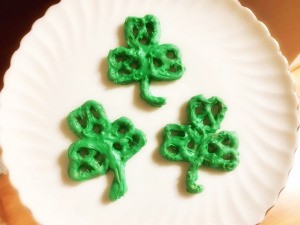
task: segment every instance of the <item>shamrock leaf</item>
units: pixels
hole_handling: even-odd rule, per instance
[[[125,38],[127,43],[130,48],[140,49],[141,48],[146,50],[156,46],[159,44],[160,34],[160,25],[158,20],[155,16],[151,15],[147,15],[142,18],[132,17],[127,17],[125,21]]]
[[[189,101],[187,110],[188,120],[189,122],[198,129],[203,130],[201,131],[212,133],[216,131],[220,128],[221,123],[224,118],[227,108],[221,99],[220,99],[216,97],[212,97],[208,99],[201,95],[197,95],[199,96],[195,96]]]
[[[194,131],[190,125],[184,125],[170,124],[165,127],[163,134],[164,141],[161,147],[161,152],[160,152],[163,156],[169,160],[176,161],[183,161],[190,162],[197,158],[195,148],[197,148],[197,143],[201,142],[202,136],[198,135],[198,133]]]
[[[179,79],[182,75],[184,71],[184,68],[181,62],[180,57],[181,59],[181,54],[179,50],[175,45],[168,44],[165,44],[158,46],[151,52],[150,63],[151,71],[151,75],[150,75],[153,80],[174,80]]]
[[[94,101],[89,101],[87,102],[77,109],[73,111],[68,115],[67,120],[68,123],[70,128],[74,134],[80,138],[95,137],[100,136],[98,135],[105,131],[105,129],[109,129],[110,128],[110,124],[108,120],[104,111],[103,107],[96,102]]]
[[[145,145],[146,141],[145,135],[140,130],[136,129],[132,123],[128,118],[122,117],[112,123],[107,118],[103,107],[95,101],[88,101],[80,107],[71,112],[67,118],[68,123],[70,128],[77,137],[81,138],[70,146],[68,152],[69,163],[68,172],[70,178],[76,181],[82,181],[90,179],[100,175],[105,175],[110,169],[115,175],[113,182],[111,186],[109,195],[111,200],[116,200],[123,196],[127,192],[127,187],[125,177],[125,163]]]
[[[163,137],[163,142],[160,148],[160,154],[165,158],[172,161],[184,161],[189,163],[189,166],[186,177],[186,190],[191,193],[198,193],[203,190],[203,186],[196,183],[198,179],[198,170],[201,165],[224,171],[231,171],[236,168],[239,162],[238,143],[238,139],[235,133],[227,131],[216,132],[220,127],[221,123],[224,118],[227,108],[221,99],[214,97],[207,99],[201,94],[190,99],[188,103],[187,113],[188,117],[188,124],[186,125],[169,124],[164,128]]]
[[[126,161],[130,158],[144,146],[145,142],[145,137],[143,133],[139,130],[135,128],[131,121],[128,118],[124,117],[119,118],[119,119],[112,123],[111,132],[111,137],[113,141],[113,148],[119,151],[122,161]]]
[[[142,64],[139,57],[138,56],[137,52],[134,50],[121,47],[119,47],[109,52],[108,59],[108,63],[110,66],[108,72],[108,78],[118,84],[126,84],[130,83],[134,81],[138,81],[142,79],[142,74],[139,70]]]
[[[238,164],[238,157],[239,155],[237,151],[238,145],[238,139],[236,134],[232,132],[225,131],[221,131],[220,133],[214,134],[209,135],[209,138],[204,142],[203,146],[203,150],[205,153],[203,164],[208,167],[211,167],[219,170],[230,171],[234,169]]]
[[[165,104],[165,99],[161,97],[156,97],[151,94],[150,89],[151,80],[161,81],[174,80],[179,79],[184,73],[185,69],[181,61],[181,54],[179,50],[175,45],[169,44],[165,44],[159,45],[160,33],[160,24],[156,17],[152,15],[147,15],[142,18],[132,17],[128,17],[125,22],[125,37],[128,47],[129,48],[119,47],[110,51],[107,58],[109,67],[108,72],[108,78],[113,82],[119,84],[128,84],[134,82],[140,82],[140,97],[153,106],[160,106]]]
[[[106,174],[109,164],[109,158],[105,155],[108,151],[109,147],[104,143],[98,143],[95,141],[93,142],[87,139],[83,139],[78,141],[71,145],[69,149],[68,154],[70,160],[69,169],[69,174],[72,179],[78,181],[85,180],[93,178],[97,176]]]

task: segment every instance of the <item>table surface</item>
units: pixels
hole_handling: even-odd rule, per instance
[[[0,6],[0,73],[1,77],[0,82],[0,87],[3,87],[3,75],[8,68],[10,63],[10,59],[13,53],[17,49],[22,38],[30,29],[34,21],[43,15],[49,6],[59,2],[59,0],[11,0],[9,1],[1,1]],[[243,5],[248,7],[254,12],[258,19],[264,22],[269,29],[271,34],[280,44],[281,50],[290,63],[300,52],[300,0],[288,0],[284,1],[280,0],[239,0]],[[260,225],[300,225],[300,214],[297,212],[300,207],[300,184],[298,184],[297,179],[300,175],[300,154],[296,153],[294,166],[290,174],[286,188],[281,193],[273,208],[269,210],[264,221]],[[10,183],[7,175],[0,175],[0,224],[4,223],[5,220],[7,225],[36,225],[29,211],[21,203],[16,192]],[[300,80],[300,68],[292,74]]]

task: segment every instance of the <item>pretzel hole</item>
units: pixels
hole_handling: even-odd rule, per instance
[[[145,37],[144,37],[140,39],[139,38],[139,43],[142,45],[148,45],[150,42],[149,38]]]
[[[170,66],[171,67],[167,70],[169,71],[167,72],[174,73],[178,71],[178,68],[174,65]]]
[[[93,107],[90,108],[90,113],[92,114],[94,118],[99,119],[100,117],[100,115],[97,110]]]
[[[123,134],[129,131],[129,126],[125,124],[121,124],[119,127],[118,132],[119,134]]]
[[[190,141],[187,145],[188,148],[192,150],[196,149],[195,148],[195,142],[194,141]]]
[[[163,64],[161,60],[156,58],[153,59],[153,64],[155,68],[161,67]]]
[[[130,63],[130,68],[135,69],[133,70],[139,69],[139,63],[136,61],[134,61]]]
[[[231,146],[232,144],[231,140],[228,138],[227,138],[223,140],[222,144],[226,146]]]
[[[134,143],[139,143],[140,141],[140,137],[138,135],[134,135],[132,136]]]
[[[95,169],[93,167],[87,164],[83,164],[79,166],[79,171],[82,173],[88,173],[93,171]]]
[[[219,149],[217,145],[216,144],[210,143],[208,146],[208,152],[211,153],[216,153],[218,150]]]
[[[136,37],[137,37],[137,36],[139,32],[139,31],[138,27],[134,26],[132,30],[133,36]]]
[[[95,124],[93,127],[93,131],[97,134],[101,133],[103,130],[103,126],[99,125],[100,124]]]
[[[87,148],[81,148],[78,150],[78,154],[79,154],[81,158],[85,158],[86,157],[90,154],[90,150]]]
[[[205,111],[205,109],[204,104],[200,103],[195,109],[195,114],[198,116],[204,113]]]
[[[234,159],[234,158],[233,154],[229,153],[228,154],[224,154],[222,157],[223,160],[230,160]]]
[[[113,145],[114,149],[118,150],[119,151],[123,150],[122,149],[122,145],[118,142],[115,142]]]
[[[174,52],[172,51],[167,51],[166,54],[167,58],[171,59],[175,59],[176,56]]]
[[[203,119],[203,123],[206,127],[207,126],[211,125],[211,122],[208,116],[205,116],[204,121]]]
[[[118,71],[119,75],[121,75],[125,76],[130,74],[130,71],[126,70],[128,69],[122,68]]]
[[[171,136],[180,137],[185,137],[185,132],[184,131],[176,130],[172,130],[171,132]]]
[[[152,23],[147,23],[146,26],[146,28],[148,35],[152,35],[154,31],[154,27]]]
[[[218,104],[213,105],[211,109],[211,112],[215,118],[221,111],[222,109],[222,107],[220,103],[216,103]]]
[[[125,62],[127,60],[127,56],[123,53],[121,53],[117,55],[116,56],[115,58],[116,62],[120,63],[121,62]]]
[[[80,125],[81,127],[85,128],[86,127],[86,123],[85,118],[84,120],[81,116],[77,116],[76,121],[77,119],[77,121]]]
[[[179,152],[179,147],[178,146],[170,145],[167,149],[169,153],[174,154],[172,155],[177,155]]]
[[[138,144],[140,141],[140,137],[138,135],[134,135],[133,134],[132,139],[133,140],[129,141],[129,147],[133,147],[133,146]]]
[[[104,161],[104,156],[102,154],[98,153],[94,156],[94,158],[97,162],[97,163],[101,165]]]

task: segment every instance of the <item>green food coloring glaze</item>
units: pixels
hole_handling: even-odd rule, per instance
[[[187,110],[188,124],[186,125],[170,124],[165,127],[163,133],[163,142],[160,148],[160,154],[165,158],[172,161],[183,161],[189,163],[189,168],[186,177],[186,190],[191,193],[198,193],[203,190],[203,186],[196,183],[198,179],[198,170],[201,165],[219,170],[227,171],[231,171],[236,168],[239,162],[238,143],[238,137],[234,132],[226,131],[217,132],[225,115],[227,108],[222,100],[217,97],[212,97],[208,99],[201,95],[197,95],[189,100]]]
[[[95,101],[89,100],[80,107],[71,112],[67,117],[67,121],[71,130],[80,140],[76,141],[69,147],[68,152],[69,163],[68,170],[69,177],[76,181],[84,181],[105,174],[110,170],[114,173],[114,179],[110,189],[109,196],[111,200],[116,200],[123,196],[127,190],[125,175],[125,163],[144,146],[146,142],[146,138],[142,131],[136,129],[130,120],[126,117],[122,117],[113,122],[109,121],[102,106]]]
[[[162,105],[166,102],[165,98],[153,96],[149,90],[151,81],[163,81],[179,79],[184,73],[185,69],[181,61],[181,54],[179,50],[175,45],[169,44],[165,44],[159,45],[160,33],[160,25],[158,19],[152,15],[147,15],[142,18],[132,17],[127,17],[125,21],[125,37],[128,47],[119,47],[110,51],[107,58],[109,67],[108,72],[108,78],[113,82],[117,84],[128,84],[134,82],[140,82],[140,94],[141,98],[151,105],[157,107]]]

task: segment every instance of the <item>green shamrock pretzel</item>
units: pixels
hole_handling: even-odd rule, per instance
[[[188,125],[169,124],[164,128],[163,137],[164,139],[160,149],[160,154],[165,158],[172,161],[184,161],[190,164],[186,177],[186,190],[191,193],[198,193],[203,190],[203,186],[196,183],[198,176],[198,170],[201,165],[225,171],[230,171],[236,168],[239,162],[238,143],[238,138],[233,132],[223,131],[216,133],[225,115],[227,109],[222,100],[216,97],[212,97],[208,99],[201,95],[197,95],[190,99],[187,110],[188,120]]]
[[[68,172],[70,178],[76,181],[82,181],[90,179],[100,175],[106,174],[108,170],[111,170],[115,176],[111,186],[109,196],[111,200],[116,200],[123,196],[127,190],[124,168],[125,168],[125,163],[145,145],[146,139],[142,131],[136,129],[132,123],[128,118],[122,117],[111,123],[107,118],[103,107],[95,101],[89,100],[80,107],[71,112],[67,117],[67,121],[72,132],[80,139],[71,145],[68,150],[69,165]]]
[[[161,81],[164,80],[174,80],[178,79],[182,76],[185,69],[181,61],[181,54],[179,50],[175,45],[169,44],[165,44],[159,45],[160,33],[160,25],[158,19],[152,15],[147,15],[142,18],[132,17],[127,17],[125,23],[125,37],[128,47],[129,48],[119,47],[110,51],[107,59],[109,68],[108,71],[108,78],[115,83],[120,84],[128,84],[134,82],[140,82],[140,97],[153,106],[160,106],[166,103],[165,98],[153,96],[149,89],[151,80]]]

